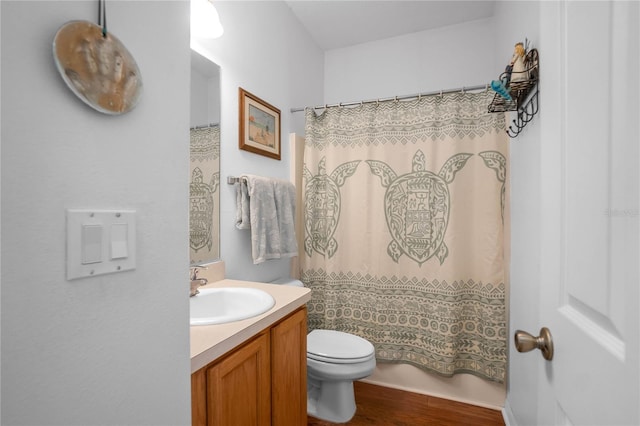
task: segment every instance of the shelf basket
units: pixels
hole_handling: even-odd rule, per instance
[[[519,81],[510,81],[507,86],[511,99],[511,101],[496,93],[488,108],[488,112],[493,113],[498,112],[517,111],[517,115],[507,130],[508,135],[513,138],[517,136],[538,111],[538,92],[539,72],[538,53],[537,49],[531,49],[525,56],[524,61],[525,69],[522,73],[514,72],[511,73],[511,80],[518,74],[527,73],[529,78],[525,80]],[[508,77],[506,71],[499,76],[501,81],[506,81]]]

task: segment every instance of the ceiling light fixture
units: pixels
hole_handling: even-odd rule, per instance
[[[217,12],[214,5],[208,0],[191,0],[191,38],[206,39],[212,39],[220,37],[224,31]]]

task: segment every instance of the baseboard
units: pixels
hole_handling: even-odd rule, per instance
[[[513,413],[510,406],[510,405],[508,398],[505,402],[505,405],[502,410],[503,419],[505,424],[505,426],[518,426]]]
[[[484,403],[461,397],[457,397],[449,394],[445,394],[437,392],[429,392],[422,389],[418,389],[410,387],[367,379],[362,379],[359,381],[366,383],[414,393],[430,396],[471,405],[494,410],[501,411],[503,407]]]

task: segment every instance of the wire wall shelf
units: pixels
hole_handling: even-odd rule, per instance
[[[515,138],[533,118],[538,112],[538,94],[539,70],[538,53],[537,49],[532,49],[525,55],[524,62],[525,71],[517,72],[505,72],[500,75],[498,82],[502,82],[502,90],[498,89],[492,101],[488,107],[488,112],[493,113],[511,111],[516,111],[516,118],[512,119],[512,123],[506,131],[511,138]],[[529,78],[521,79],[523,73]]]

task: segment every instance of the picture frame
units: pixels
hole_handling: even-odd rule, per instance
[[[258,154],[275,159],[281,160],[281,150],[280,121],[281,113],[279,109],[245,90],[239,87],[239,149]]]

